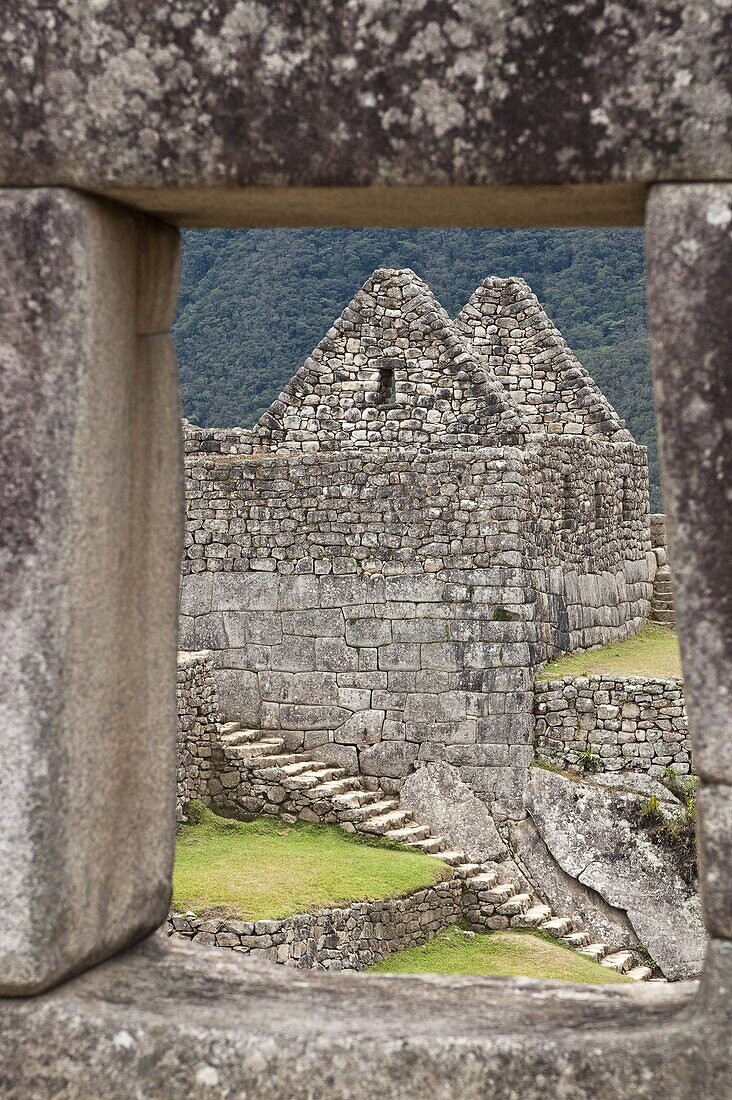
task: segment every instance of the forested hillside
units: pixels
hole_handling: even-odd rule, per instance
[[[521,275],[528,281],[571,346],[628,424],[636,439],[649,447],[653,508],[661,508],[648,352],[642,231],[633,229],[557,230],[294,230],[194,231],[185,234],[181,305],[174,329],[181,371],[185,415],[199,425],[251,425],[260,416],[375,267],[411,267],[426,280],[449,313],[455,314],[486,275]]]

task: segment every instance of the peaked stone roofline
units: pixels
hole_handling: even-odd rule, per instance
[[[514,276],[503,278],[492,276],[483,281],[456,318],[456,328],[476,351],[484,357],[488,366],[509,392],[530,425],[530,430],[554,433],[599,436],[620,442],[633,440],[624,422],[569,347],[526,281]]]
[[[379,269],[374,271],[255,427],[255,435],[276,445],[328,450],[344,446],[372,446],[379,442],[407,445],[448,440],[457,436],[515,444],[525,437],[528,426],[511,396],[463,336],[424,281],[410,269]]]

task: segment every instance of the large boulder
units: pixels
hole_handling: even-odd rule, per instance
[[[434,762],[421,767],[405,780],[400,793],[401,805],[412,811],[416,819],[428,825],[457,848],[466,852],[470,858],[478,862],[501,859],[507,853],[488,808],[461,779],[457,768],[445,762]]]
[[[591,931],[594,938],[614,947],[638,947],[638,938],[624,910],[612,906],[597,892],[565,872],[553,857],[530,816],[510,824],[510,851],[526,877],[557,916],[574,916],[580,919],[584,928]]]
[[[669,979],[697,978],[701,970],[706,944],[698,893],[685,883],[677,871],[672,854],[659,846],[637,822],[637,810],[642,798],[635,794],[580,781],[540,768],[533,768],[526,792],[526,807],[552,856],[566,873],[598,893],[610,906],[624,910],[639,940]]]

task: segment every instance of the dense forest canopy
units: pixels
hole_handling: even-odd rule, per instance
[[[184,415],[203,426],[251,426],[269,405],[372,271],[378,266],[413,268],[428,284],[453,317],[486,275],[520,275],[527,280],[585,367],[589,370],[640,443],[648,446],[653,510],[661,508],[646,317],[643,236],[640,229],[515,230],[451,229],[423,230],[390,229],[192,231],[185,233],[181,302],[174,329],[181,371]]]

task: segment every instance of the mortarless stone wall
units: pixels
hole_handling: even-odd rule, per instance
[[[558,681],[536,681],[534,689],[535,741],[537,758],[550,763],[559,763],[574,771],[583,771],[580,754],[590,752],[598,758],[599,770],[607,772],[640,771],[655,777],[661,776],[668,765],[682,775],[692,772],[691,747],[681,679],[623,678],[601,675],[574,678],[567,676]]]
[[[359,901],[346,905],[276,919],[249,921],[214,918],[200,918],[192,914],[172,913],[166,925],[168,933],[202,944],[227,948],[299,969],[338,970],[364,970],[397,951],[426,943],[445,928],[461,920],[463,887],[460,879],[452,878],[399,897],[373,901]]]
[[[179,653],[177,668],[177,696],[178,718],[176,808],[177,822],[186,821],[186,806],[194,799],[208,799],[211,783],[217,772],[214,758],[219,742],[217,694],[210,653]]]
[[[407,775],[424,763],[442,759],[458,767],[462,780],[482,797],[519,805],[531,753],[532,678],[536,666],[560,653],[622,637],[638,629],[647,616],[655,558],[649,548],[646,458],[562,342],[562,363],[542,385],[554,403],[532,427],[512,391],[494,372],[492,360],[472,345],[413,272],[376,271],[253,430],[196,429],[186,424],[187,524],[181,599],[181,647],[211,650],[222,715],[254,727],[282,731],[290,748],[304,746],[396,790]],[[530,369],[546,373],[544,347]],[[530,324],[521,312],[513,323]]]

